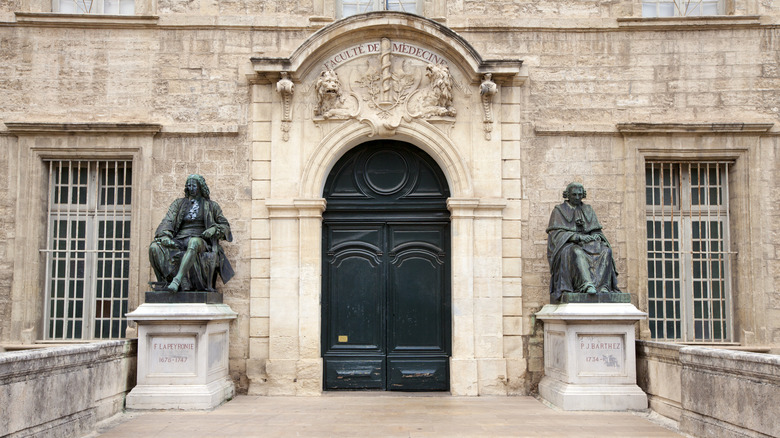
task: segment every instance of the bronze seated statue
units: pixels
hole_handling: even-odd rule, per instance
[[[155,290],[167,290],[173,293],[180,291],[215,291],[217,274],[225,284],[232,278],[234,272],[219,243],[220,240],[232,241],[230,226],[219,205],[210,199],[210,192],[204,178],[199,175],[189,175],[185,185],[185,197],[174,200],[156,231],[154,240],[149,247],[149,258],[157,279],[157,283],[152,283]]]
[[[592,207],[582,202],[586,195],[584,187],[578,183],[570,183],[563,194],[565,202],[556,206],[551,215],[547,229],[548,237],[548,248],[547,253],[551,274],[550,289],[551,303],[558,303],[563,295],[567,293],[603,294],[620,293],[617,284],[617,274],[610,244],[602,232],[602,227]]]

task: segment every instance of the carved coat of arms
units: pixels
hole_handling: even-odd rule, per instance
[[[402,120],[410,121],[416,118],[429,119],[435,117],[454,118],[457,112],[453,106],[453,89],[454,81],[447,65],[443,62],[429,62],[422,68],[419,64],[415,65],[408,59],[393,59],[393,43],[385,37],[379,43],[377,56],[371,57],[351,68],[342,69],[340,74],[330,67],[326,67],[321,73],[315,85],[316,105],[314,111],[315,118],[330,119],[341,119],[356,118],[372,126],[376,132],[393,132],[400,124]]]

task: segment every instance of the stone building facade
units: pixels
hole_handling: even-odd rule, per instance
[[[232,226],[234,242],[223,245],[238,274],[219,290],[239,316],[231,328],[230,371],[239,389],[252,394],[320,394],[332,370],[335,379],[360,375],[360,365],[328,368],[330,310],[335,308],[331,266],[340,249],[327,233],[341,185],[332,185],[350,152],[378,145],[388,148],[383,160],[401,163],[394,169],[355,171],[356,198],[371,187],[376,199],[393,198],[410,180],[409,161],[398,148],[415,151],[445,183],[443,246],[430,253],[443,268],[439,330],[446,388],[454,395],[529,394],[544,373],[541,325],[533,316],[550,298],[545,226],[567,183],[581,181],[615,251],[620,286],[650,318],[638,327],[642,339],[780,348],[779,244],[780,210],[772,196],[779,183],[780,9],[772,1],[726,0],[716,5],[720,15],[645,18],[642,1],[412,1],[415,14],[387,11],[344,16],[350,1],[317,0],[292,2],[137,0],[120,14],[65,14],[66,1],[14,0],[0,3],[0,176],[0,342],[10,344],[126,336],[122,313],[140,305],[152,275],[145,250],[169,203],[181,193],[187,174],[202,173]],[[392,224],[408,206],[383,204],[377,217],[352,216],[350,224]],[[392,317],[383,313],[380,337],[389,336]],[[349,345],[348,334],[335,333],[338,343]]]

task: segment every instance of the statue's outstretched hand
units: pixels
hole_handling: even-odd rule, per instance
[[[214,237],[217,233],[217,229],[215,227],[211,227],[207,229],[202,233],[202,237],[206,239],[210,239]]]
[[[170,237],[166,236],[162,236],[157,239],[157,240],[159,244],[170,247],[175,246],[175,242]]]

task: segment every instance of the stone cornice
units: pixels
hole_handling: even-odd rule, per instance
[[[665,133],[767,133],[774,125],[774,123],[738,123],[618,123],[616,126],[618,131],[624,134]]]
[[[162,129],[162,125],[158,124],[140,123],[51,123],[29,122],[5,122],[8,132],[15,135],[37,135],[46,134],[50,135],[79,133],[80,134],[88,134],[103,135],[107,134],[142,135],[153,135],[157,133]]]
[[[147,28],[156,26],[159,20],[159,16],[117,15],[76,14],[41,13],[21,12],[15,12],[16,19],[17,23],[31,26],[54,27],[85,28]]]
[[[706,123],[688,122],[676,123],[644,123],[634,122],[613,124],[605,123],[580,124],[565,122],[549,122],[545,123],[536,123],[534,127],[535,134],[539,136],[582,135],[630,135],[653,134],[698,134],[731,133],[758,134],[769,134],[775,123],[747,123],[743,122],[727,123]]]
[[[747,15],[741,16],[724,15],[720,16],[675,17],[642,18],[644,17],[618,18],[617,23],[620,28],[636,28],[652,30],[678,30],[722,28],[734,28],[757,27],[761,25],[761,17],[757,15]]]

